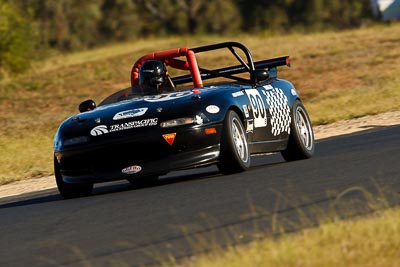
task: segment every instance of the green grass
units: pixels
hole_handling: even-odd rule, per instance
[[[83,100],[91,98],[98,102],[117,90],[130,86],[130,72],[132,65],[139,57],[152,51],[186,46],[193,47],[224,41],[240,41],[249,47],[255,60],[259,60],[289,54],[292,59],[292,68],[281,67],[279,76],[292,81],[298,90],[309,112],[314,125],[330,123],[335,121],[400,109],[400,67],[398,63],[400,59],[400,23],[394,23],[364,29],[303,35],[299,34],[280,36],[253,36],[249,35],[229,36],[174,37],[161,39],[141,39],[131,43],[116,44],[93,50],[78,53],[61,55],[34,64],[34,68],[28,73],[0,82],[0,184],[8,183],[12,181],[52,174],[52,139],[61,121],[77,112],[77,105]],[[227,58],[218,53],[203,54],[200,60],[210,65],[227,63]]]

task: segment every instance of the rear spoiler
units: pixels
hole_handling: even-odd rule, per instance
[[[253,81],[241,78],[232,76],[232,75],[244,73],[249,71],[245,66],[241,64],[241,65],[232,66],[213,70],[207,70],[200,67],[200,75],[203,80],[211,79],[219,77],[224,77],[239,80],[245,82],[251,82]],[[286,66],[290,67],[290,56],[283,56],[281,57],[254,62],[254,70],[263,69],[269,70],[280,66]],[[187,83],[192,81],[191,75],[184,75],[178,77],[172,78],[173,84],[182,84]]]
[[[254,63],[255,67],[255,69],[269,69],[280,66],[285,66],[285,65],[289,67],[291,66],[290,57],[288,56],[283,56],[281,57],[276,58],[260,61],[258,61]]]

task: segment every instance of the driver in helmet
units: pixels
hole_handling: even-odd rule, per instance
[[[139,84],[143,95],[153,95],[168,91],[174,91],[174,87],[172,82],[169,76],[165,65],[162,61],[156,60],[149,60],[144,62],[140,69],[139,74]]]

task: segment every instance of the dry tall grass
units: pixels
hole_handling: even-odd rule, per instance
[[[206,255],[197,256],[193,259],[189,259],[175,266],[206,267],[220,267],[225,266],[236,267],[251,267],[255,266],[276,267],[299,267],[303,266],[312,267],[335,267],[339,266],[354,267],[400,266],[400,209],[385,211],[368,217],[354,220],[324,224],[316,228],[302,230],[294,234],[284,235],[277,239],[266,238],[258,241],[254,241],[247,245],[237,246],[231,246],[224,250],[219,249]],[[165,266],[171,266],[167,262]]]

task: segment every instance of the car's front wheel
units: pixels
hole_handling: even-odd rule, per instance
[[[286,150],[281,151],[281,154],[286,161],[291,161],[304,159],[309,158],[314,154],[315,145],[314,140],[314,136],[312,126],[307,112],[305,108],[302,103],[298,100],[296,100],[293,105],[292,109],[291,126],[291,133],[289,137],[288,144]]]
[[[251,159],[246,135],[245,132],[242,121],[235,111],[229,110],[226,115],[224,122],[221,139],[221,143],[219,163],[217,165],[221,173],[226,174],[230,174],[240,172],[247,170],[250,166],[250,159]]]
[[[56,182],[59,192],[64,199],[73,198],[82,197],[90,195],[93,189],[93,185],[92,183],[80,184],[72,184],[64,182],[61,175],[59,163],[57,161],[55,157],[54,158],[54,171]]]

